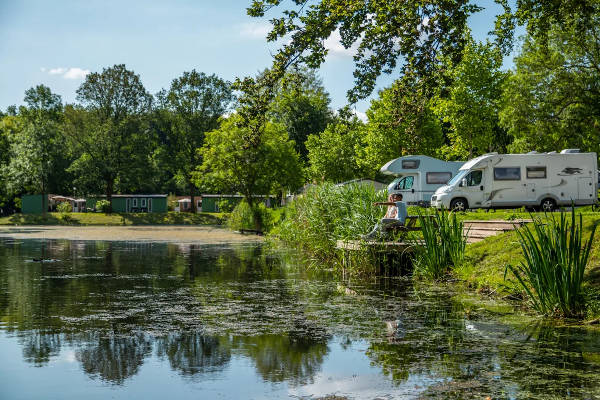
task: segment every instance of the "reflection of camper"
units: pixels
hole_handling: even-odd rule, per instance
[[[428,205],[432,195],[437,189],[445,184],[458,173],[459,168],[465,163],[463,162],[445,161],[422,155],[400,157],[388,162],[380,170],[383,174],[399,176],[388,187],[388,193],[401,193],[405,202],[408,204]]]
[[[432,206],[454,209],[518,207],[524,206],[540,207],[545,211],[551,211],[560,205],[588,205],[597,203],[598,177],[596,153],[580,153],[576,148],[556,153],[500,154],[494,153],[486,154],[471,160],[462,166],[458,175],[446,185],[437,190],[432,199]]]

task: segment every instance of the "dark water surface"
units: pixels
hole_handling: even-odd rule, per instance
[[[331,395],[356,399],[465,398],[551,398],[600,399],[600,333],[579,328],[556,328],[540,323],[509,323],[500,315],[468,304],[446,288],[414,287],[408,279],[383,279],[339,285],[333,275],[304,268],[291,253],[266,251],[259,245],[212,246],[154,243],[48,241],[0,239],[0,399],[315,399]]]

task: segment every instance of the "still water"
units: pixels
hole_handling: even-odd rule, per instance
[[[153,243],[50,241],[0,239],[0,399],[306,399],[333,398],[370,399],[453,398],[557,398],[600,399],[600,332],[515,321],[462,300],[447,288],[415,286],[406,278],[349,282],[342,286],[331,273],[304,267],[293,253],[267,250],[260,245],[207,246]]]

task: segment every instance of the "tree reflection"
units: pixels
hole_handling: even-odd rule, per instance
[[[139,333],[127,337],[115,336],[104,337],[98,336],[89,338],[90,340],[84,347],[76,352],[76,359],[81,362],[83,370],[92,377],[99,377],[103,380],[116,384],[121,384],[128,378],[136,374],[139,370],[145,358],[151,354],[152,348],[151,341],[143,334]]]
[[[219,371],[224,369],[231,359],[231,351],[229,346],[223,346],[222,341],[217,337],[209,337],[196,333],[188,333],[184,334],[173,334],[156,340],[156,354],[162,358],[167,357],[172,369],[179,371],[181,374],[189,376],[202,373]]]
[[[42,366],[48,363],[52,357],[56,357],[59,353],[61,348],[61,335],[56,333],[47,333],[37,330],[33,330],[24,335],[20,335],[20,342],[22,346],[23,356],[26,362],[34,364],[36,366]]]

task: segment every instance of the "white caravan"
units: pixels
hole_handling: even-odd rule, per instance
[[[539,207],[545,211],[553,211],[557,206],[588,205],[597,203],[598,184],[597,153],[580,153],[578,149],[568,149],[560,152],[517,154],[507,154],[489,153],[473,159],[462,166],[458,175],[447,184],[436,191],[431,200],[432,207],[462,210],[470,208]]]
[[[459,169],[464,163],[452,161],[448,162],[423,155],[416,155],[412,156],[404,156],[390,161],[380,168],[380,172],[389,175],[395,175],[400,176],[388,185],[388,193],[401,193],[405,202],[410,205],[421,205],[428,206],[432,195],[438,188],[444,185],[458,173]]]

